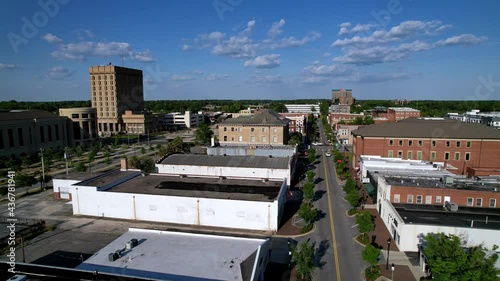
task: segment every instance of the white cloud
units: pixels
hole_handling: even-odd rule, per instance
[[[338,33],[338,36],[342,36],[348,34],[349,32],[349,28],[352,24],[349,22],[345,22],[340,25],[340,29]]]
[[[72,76],[72,72],[68,69],[64,67],[60,66],[56,66],[49,69],[45,76],[50,79],[60,80],[68,78]]]
[[[0,63],[0,70],[5,70],[14,69],[18,67],[17,65],[13,64],[8,64]]]
[[[52,33],[48,33],[43,36],[42,35],[42,39],[49,43],[58,43],[62,42],[62,39],[61,39],[55,35],[51,34]]]
[[[230,76],[227,74],[209,74],[206,78],[206,80],[210,81],[214,81],[223,80],[229,79]]]
[[[283,78],[282,76],[264,75],[253,75],[250,79],[246,81],[247,83],[251,84],[260,85],[279,84],[283,83]]]
[[[268,36],[271,38],[274,38],[283,32],[282,28],[285,24],[286,23],[284,19],[282,19],[278,22],[274,22],[268,32]]]
[[[309,34],[301,39],[297,39],[294,37],[283,38],[277,42],[271,45],[272,50],[273,49],[281,48],[294,47],[298,47],[303,45],[311,41],[315,41],[321,37],[321,34],[317,32],[312,32]]]
[[[307,75],[322,76],[344,76],[349,75],[353,72],[353,68],[351,66],[343,65],[312,65],[314,66],[309,66],[305,68],[304,67],[303,74]]]
[[[252,20],[248,22],[247,25],[246,29],[243,30],[240,34],[240,36],[247,36],[252,33],[252,32],[254,29],[256,25],[256,21],[254,20]]]
[[[252,60],[248,60],[244,62],[244,66],[247,67],[251,66],[259,68],[272,68],[280,66],[280,55],[278,54],[267,54],[269,55],[265,55],[259,56]]]
[[[316,60],[310,63],[313,65],[319,65],[320,63],[320,61],[318,60]]]
[[[327,52],[326,52],[322,55],[325,57],[330,57],[331,55],[331,53]]]
[[[255,57],[257,52],[258,44],[254,44],[250,38],[246,37],[233,36],[228,39],[230,40],[225,40],[219,43],[213,47],[212,52],[214,55],[228,56],[236,58],[246,58]]]
[[[204,72],[200,70],[194,70],[190,72],[197,75],[202,75]]]
[[[487,40],[488,38],[484,36],[478,37],[472,34],[460,34],[462,35],[455,36],[442,40],[440,40],[435,43],[436,46],[468,46],[477,45]]]
[[[184,51],[189,51],[194,49],[195,48],[191,45],[185,44],[183,44],[182,49]]]
[[[350,29],[349,28],[353,25],[349,22],[347,22],[340,25],[340,29],[338,33],[338,36],[344,36],[353,33],[365,33],[369,31],[375,27],[375,25],[371,24],[358,24]]]
[[[319,84],[324,83],[330,80],[330,79],[326,77],[316,76],[303,76],[305,77],[301,77],[301,80],[300,78],[299,82],[309,84]]]
[[[186,75],[172,75],[171,78],[171,80],[176,81],[188,81],[196,79],[192,76]]]
[[[120,56],[118,57],[128,56],[135,60],[143,62],[150,62],[154,61],[149,50],[146,50],[142,52],[137,52],[132,49],[129,43],[121,42],[104,42],[82,41],[77,43],[61,44],[59,45],[57,50],[52,52],[51,56],[57,59],[64,60],[86,60],[87,58],[92,56],[97,57],[101,57]]]

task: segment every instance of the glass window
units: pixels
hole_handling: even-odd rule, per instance
[[[402,158],[402,154],[403,152],[402,151],[398,151],[398,158]]]
[[[472,147],[471,146],[471,141],[467,141],[466,146],[468,148]]]
[[[496,199],[494,198],[490,198],[489,201],[489,207],[491,208],[495,208],[496,206]]]
[[[227,141],[227,136],[224,136],[223,139],[225,141]]]
[[[267,142],[266,137],[267,136],[262,136],[261,140],[262,138],[262,143],[266,143]]]
[[[391,139],[390,141],[389,139],[389,146],[393,146],[393,142],[395,142]]]
[[[394,151],[390,150],[388,152],[388,157],[391,158],[393,157],[393,152]]]
[[[411,160],[412,158],[412,151],[408,151],[407,154],[407,159]]]
[[[435,200],[437,204],[438,203],[441,203],[442,197],[440,196],[436,196]]]
[[[403,140],[399,140],[399,146],[403,146]]]
[[[422,197],[424,196],[420,195],[417,195],[416,198],[416,203],[418,204],[422,204]]]
[[[251,132],[254,132],[254,128],[251,128]]]
[[[436,141],[432,141],[432,147],[436,147]]]
[[[412,146],[413,145],[413,141],[411,140],[408,141],[408,146]]]
[[[446,147],[450,147],[450,141],[446,141]]]
[[[273,139],[273,143],[277,143],[278,141],[278,140],[277,136],[274,136]]]
[[[445,160],[449,160],[450,156],[450,153],[449,152],[445,152],[444,159]]]
[[[465,155],[465,159],[466,161],[470,160],[470,153],[466,153]]]
[[[227,127],[224,127],[223,130],[225,133],[227,131]]]
[[[473,206],[474,202],[474,198],[470,197],[468,198],[467,199],[467,206]]]
[[[72,114],[72,118],[79,118],[79,114]]]
[[[461,145],[461,142],[459,141],[456,142],[456,146],[458,149]]]
[[[482,198],[476,198],[476,207],[482,207]]]
[[[393,202],[396,203],[400,203],[400,194],[394,194],[394,197]]]
[[[413,195],[407,195],[407,203],[413,203]]]
[[[460,152],[455,152],[455,160],[460,160]]]
[[[422,158],[422,152],[421,151],[417,151],[417,160],[421,160]]]
[[[234,127],[231,127],[231,132],[234,132]]]
[[[430,160],[435,160],[436,156],[436,152],[435,151],[431,151],[431,155]]]
[[[250,139],[251,142],[255,142],[255,136],[251,136]]]
[[[422,146],[423,145],[423,141],[421,140],[418,141],[418,146]]]
[[[426,195],[425,202],[425,204],[432,204],[432,195]]]

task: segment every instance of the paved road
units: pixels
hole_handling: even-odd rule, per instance
[[[347,203],[342,199],[343,195],[343,191],[337,180],[336,174],[333,161],[333,157],[326,157],[324,153],[330,150],[331,146],[316,146],[318,158],[316,165],[316,177],[318,178],[316,188],[318,195],[323,195],[315,203],[316,208],[321,211],[321,217],[316,224],[316,230],[310,236],[299,239],[300,241],[310,239],[310,242],[315,243],[316,251],[316,260],[319,267],[315,272],[314,279],[321,281],[335,281],[345,280],[349,281],[362,280],[361,272],[365,265],[361,260],[361,247],[352,240],[358,234],[357,229],[352,227],[355,225],[354,218],[349,218],[345,214],[349,207]],[[320,123],[320,134],[321,142],[326,141],[324,130]]]

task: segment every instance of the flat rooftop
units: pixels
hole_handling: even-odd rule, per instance
[[[94,175],[94,177],[88,179],[74,185],[83,186],[94,186],[98,188],[105,187],[115,182],[123,180],[140,174],[140,171],[120,171],[118,168],[109,172],[98,175]]]
[[[270,169],[288,169],[289,158],[283,157],[249,156],[226,156],[204,155],[180,154],[172,154],[161,161],[160,164],[173,165],[211,166],[226,167],[238,167],[257,168],[261,169],[265,168]]]
[[[245,281],[250,280],[258,248],[268,240],[262,239],[238,238],[221,236],[137,229],[128,229],[130,230],[103,248],[80,265],[77,269],[119,274],[137,277],[143,277],[161,280],[190,281],[241,280]],[[132,239],[137,239],[140,243],[135,247],[122,253],[122,257],[112,262],[108,258],[109,254],[124,248],[125,244]]]
[[[479,181],[460,179],[454,179],[453,183],[447,184],[439,178],[425,177],[385,177],[385,181],[390,185],[396,186],[411,187],[439,188],[457,189],[464,190],[476,190],[485,191],[500,192],[500,182],[486,181]]]
[[[138,176],[115,186],[108,190],[107,192],[133,193],[157,195],[187,197],[196,197],[237,200],[257,201],[270,202],[274,201],[277,197],[283,182],[279,181],[244,180],[234,179],[205,178],[191,177],[183,177],[185,178],[161,175],[149,175],[147,176]]]
[[[91,179],[97,177],[95,176],[99,176],[99,174],[95,174],[83,172],[71,172],[66,175],[67,174],[61,174],[54,176],[54,179],[61,179],[74,180],[83,181]]]
[[[441,206],[429,205],[399,204],[393,204],[393,206],[403,220],[405,224],[422,224],[455,227],[471,227],[473,221],[473,227],[476,228],[500,230],[500,209],[490,208],[459,207],[457,212],[452,212],[447,210]]]

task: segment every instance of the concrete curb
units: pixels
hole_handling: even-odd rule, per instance
[[[367,246],[367,245],[362,244],[362,243],[357,240],[355,236],[353,239],[353,240],[355,243],[363,247],[363,248]]]
[[[272,235],[272,237],[285,238],[290,238],[303,237],[313,233],[316,229],[316,224],[313,224],[313,228],[308,232],[296,235],[276,235],[278,234]]]

